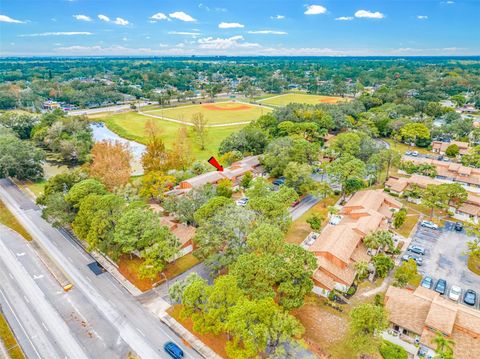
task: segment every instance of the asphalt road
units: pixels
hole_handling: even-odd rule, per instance
[[[181,339],[126,291],[108,272],[97,276],[86,266],[94,260],[86,253],[71,239],[52,227],[46,221],[41,218],[41,212],[26,195],[21,192],[10,180],[0,180],[0,196],[21,223],[71,279],[74,287],[71,292],[79,291],[85,298],[82,307],[97,311],[102,319],[110,324],[109,335],[113,336],[117,335],[139,356],[144,359],[153,358],[170,358],[163,350],[163,344],[171,340],[184,349],[186,358],[202,358],[199,354],[183,345]],[[102,354],[88,357],[95,358],[103,358]],[[34,301],[31,305],[37,305]]]

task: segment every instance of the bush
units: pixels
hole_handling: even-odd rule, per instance
[[[379,350],[381,355],[384,359],[408,359],[408,355],[407,351],[398,345],[392,343],[388,341],[384,340],[381,345]]]
[[[399,211],[394,214],[394,220],[393,222],[394,228],[398,229],[398,228],[402,226],[405,221],[407,213],[407,211],[405,208],[401,208]]]

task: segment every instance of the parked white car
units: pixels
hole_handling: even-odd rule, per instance
[[[421,223],[421,226],[424,227],[436,230],[438,229],[438,225],[437,225],[434,223],[430,221],[423,220]]]
[[[242,198],[236,201],[236,205],[241,206],[246,206],[246,203],[247,205],[249,199],[247,197],[243,197],[245,198]]]
[[[452,285],[448,294],[448,298],[456,302],[458,301],[461,295],[461,288],[455,285]]]

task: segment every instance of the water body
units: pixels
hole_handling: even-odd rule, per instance
[[[101,123],[92,123],[90,126],[92,130],[93,134],[93,138],[96,142],[105,141],[117,141],[123,144],[128,145],[131,152],[133,156],[132,167],[132,175],[136,176],[143,174],[143,169],[141,165],[141,155],[146,151],[146,146],[137,142],[125,139],[121,137],[112,131],[107,128],[104,124],[100,122]]]

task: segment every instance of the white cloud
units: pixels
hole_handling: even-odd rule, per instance
[[[354,19],[352,16],[343,16],[335,18],[335,20],[340,21],[350,21]]]
[[[19,21],[21,20],[14,19],[6,15],[0,15],[0,22],[11,23],[24,23],[24,21]]]
[[[266,30],[259,30],[255,31],[248,31],[249,34],[265,34],[280,35],[284,35],[288,34],[288,33],[284,31]]]
[[[196,20],[194,18],[182,11],[178,11],[176,12],[171,13],[168,15],[172,18],[187,22],[195,22]]]
[[[205,49],[222,50],[236,48],[257,48],[262,47],[256,43],[243,42],[244,38],[240,35],[236,35],[229,38],[214,38],[212,37],[202,38],[198,40],[199,48],[201,49]]]
[[[285,19],[285,16],[283,15],[277,15],[269,17],[272,19],[281,20]]]
[[[225,22],[221,22],[218,26],[218,28],[224,29],[235,28],[244,28],[244,25],[236,22],[229,23]]]
[[[68,36],[87,35],[91,35],[94,33],[88,32],[43,32],[45,33],[40,33],[26,34],[18,35],[21,37],[34,37],[53,36]]]
[[[101,14],[100,15],[99,13],[98,18],[101,20],[105,22],[110,22],[110,18],[108,16]]]
[[[367,10],[359,10],[353,15],[358,18],[364,18],[381,19],[385,17],[386,16],[382,13],[377,11],[376,12],[372,12]]]
[[[89,17],[90,16],[79,14],[75,15],[72,16],[76,19],[76,20],[89,22],[93,20]]]
[[[117,17],[113,23],[118,25],[125,26],[129,24],[129,21],[119,17]]]
[[[202,35],[201,33],[197,32],[193,32],[175,31],[169,31],[168,34],[173,35],[178,35],[189,36],[196,37]]]
[[[424,20],[428,19],[428,16],[424,15],[417,15],[417,19]]]
[[[307,15],[313,15],[324,14],[328,11],[327,10],[324,6],[318,5],[308,5],[307,8],[307,10],[303,13]]]
[[[168,20],[168,17],[163,13],[159,12],[155,14],[150,17],[150,19],[155,20]]]
[[[202,3],[201,2],[198,6],[198,8],[203,9],[209,12],[211,11],[220,12],[227,12],[227,9],[225,8],[217,7],[211,8],[206,5]]]

